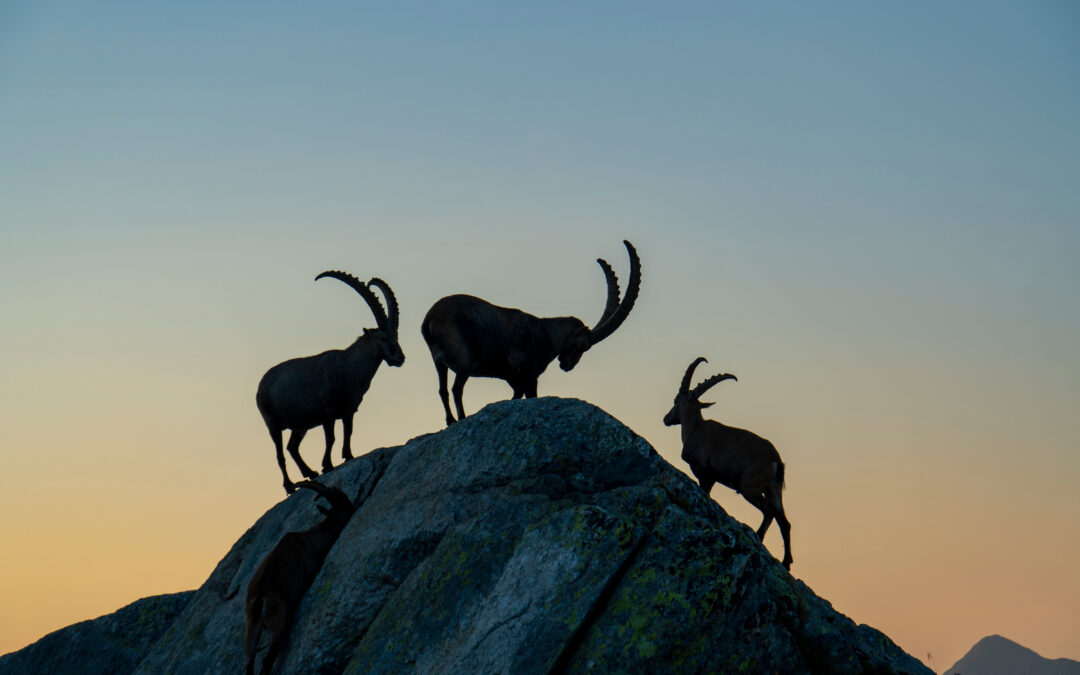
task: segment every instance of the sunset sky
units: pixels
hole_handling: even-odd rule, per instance
[[[679,432],[661,424],[687,363],[706,355],[700,376],[727,370],[740,378],[715,387],[709,416],[772,439],[786,462],[795,574],[854,621],[875,626],[940,672],[986,634],[999,633],[1049,657],[1080,659],[1080,84],[1080,6],[1074,2],[734,3],[222,3],[66,2],[16,0],[0,4],[0,651],[19,649],[57,628],[108,613],[140,597],[197,588],[247,527],[284,496],[273,448],[253,401],[260,375],[279,361],[346,345],[375,320],[353,290],[314,276],[327,268],[387,279],[400,301],[403,368],[381,367],[356,418],[355,450],[395,445],[444,426],[434,368],[418,328],[435,299],[463,291],[543,316],[599,317],[606,296],[598,256],[626,277],[624,238],[634,242],[644,266],[640,300],[624,325],[568,374],[552,366],[540,381],[540,394],[584,398],[621,419],[681,470]],[[501,381],[471,380],[464,395],[468,412],[511,394]],[[756,527],[760,516],[731,491],[717,486],[711,495],[735,517]],[[309,463],[317,466],[323,438],[315,429],[302,446]],[[778,557],[783,547],[774,527],[765,542]]]

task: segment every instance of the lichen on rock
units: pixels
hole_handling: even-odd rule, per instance
[[[641,672],[930,673],[875,629],[854,624],[785,570],[747,527],[733,520],[683,473],[667,463],[641,438],[602,410],[576,399],[539,398],[495,403],[442,431],[348,461],[324,479],[351,494],[369,493],[335,544],[300,606],[274,671],[282,673],[458,673]],[[293,496],[269,510],[234,546],[161,637],[147,647],[134,673],[235,673],[243,670],[243,591],[262,558],[285,531],[306,528],[320,517],[307,497]]]

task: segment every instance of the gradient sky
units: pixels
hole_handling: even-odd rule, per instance
[[[139,597],[196,588],[253,520],[283,497],[272,447],[252,399],[261,373],[280,360],[347,345],[373,318],[351,289],[313,277],[331,267],[389,280],[402,306],[403,368],[381,368],[356,418],[355,449],[395,445],[443,426],[435,374],[417,327],[426,309],[440,296],[463,291],[541,315],[577,315],[592,324],[604,306],[600,256],[626,275],[623,237],[635,243],[644,264],[641,298],[625,325],[569,373],[550,368],[539,393],[584,398],[614,414],[680,468],[678,431],[661,425],[684,368],[698,354],[740,379],[717,387],[712,417],[771,438],[786,461],[796,575],[854,620],[881,628],[906,650],[941,671],[986,634],[999,633],[1047,656],[1080,659],[1080,272],[1080,10],[1074,2],[736,3],[360,3],[88,3],[14,0],[0,4],[0,651],[15,650],[64,625],[108,613]],[[510,394],[503,382],[472,380],[464,398],[469,412]],[[717,486],[712,498],[753,527],[760,516],[731,491]],[[315,465],[323,440],[314,432],[303,448]],[[782,553],[775,528],[765,543]]]

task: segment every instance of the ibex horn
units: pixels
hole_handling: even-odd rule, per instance
[[[384,296],[387,303],[387,317],[389,325],[392,331],[396,333],[399,325],[399,307],[395,296],[389,285],[379,278],[372,278],[368,283],[369,287],[374,286],[380,289]]]
[[[718,383],[725,380],[737,380],[736,376],[732,374],[721,373],[708,378],[695,387],[691,394],[693,398],[697,399],[713,386]]]
[[[694,370],[700,364],[708,360],[704,357],[697,357],[689,366],[685,372],[680,385],[679,392],[682,393],[688,393],[691,380],[692,380]]]
[[[329,270],[321,273],[315,277],[315,280],[325,277],[329,277],[337,279],[354,289],[368,304],[376,320],[378,327],[384,330],[388,328],[388,319],[380,301],[370,289],[361,281],[354,276],[343,271]]]
[[[602,259],[597,259],[604,272],[608,285],[608,298],[606,303],[604,316],[590,334],[592,344],[596,344],[613,333],[625,320],[635,303],[639,293],[641,277],[640,259],[630,241],[623,240],[630,259],[630,277],[625,295],[621,301],[617,300],[619,292],[617,279],[609,264]]]
[[[317,482],[309,480],[303,480],[294,484],[298,487],[306,488],[314,491],[331,503],[332,507],[339,509],[351,510],[354,506],[344,492],[337,488],[327,486]]]

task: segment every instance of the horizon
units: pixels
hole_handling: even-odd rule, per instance
[[[403,367],[380,367],[355,419],[353,453],[395,445],[445,426],[434,369],[418,325],[437,298],[463,292],[540,316],[576,316],[592,326],[604,308],[605,284],[596,257],[611,263],[625,290],[628,239],[641,257],[641,295],[624,324],[566,373],[551,365],[539,380],[539,394],[585,399],[622,421],[683,472],[679,431],[661,424],[687,363],[704,355],[697,379],[722,371],[739,377],[712,389],[705,416],[771,439],[786,464],[785,509],[792,525],[793,574],[855,622],[869,624],[940,673],[986,636],[1001,635],[1048,658],[1080,658],[1080,544],[1077,540],[1080,410],[1080,197],[1080,9],[1065,1],[1024,4],[749,6],[730,4],[508,7],[484,4],[296,8],[198,3],[180,8],[14,2],[0,9],[0,361],[0,443],[8,463],[0,481],[0,654],[18,650],[58,628],[112,612],[141,597],[197,588],[251,522],[284,497],[273,446],[253,401],[260,376],[278,362],[348,345],[375,319],[351,289],[313,279],[330,268],[388,281],[400,302]],[[505,382],[472,378],[463,394],[467,414],[511,395]],[[753,529],[761,516],[732,490],[717,485],[710,497]],[[300,448],[315,468],[324,442],[315,428]],[[783,548],[774,526],[764,544],[778,560]]]

